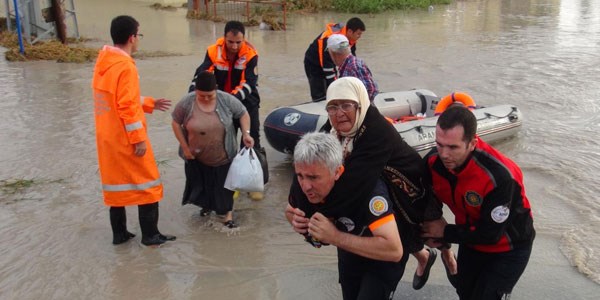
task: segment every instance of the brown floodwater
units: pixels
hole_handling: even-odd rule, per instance
[[[223,231],[214,218],[201,218],[197,207],[180,205],[185,178],[170,125],[170,113],[157,112],[148,116],[149,133],[165,186],[165,197],[160,206],[160,230],[178,236],[177,241],[155,250],[141,246],[136,208],[128,208],[129,229],[139,235],[126,245],[113,246],[107,208],[102,204],[96,155],[92,99],[90,87],[93,65],[40,62],[9,63],[0,57],[0,178],[4,186],[0,192],[0,299],[340,299],[335,248],[313,249],[292,231],[283,214],[292,172],[289,156],[272,150],[263,137],[267,149],[271,178],[262,201],[251,201],[245,194],[235,201],[235,218],[241,226],[237,232]],[[368,27],[358,45],[357,55],[367,62],[382,92],[426,87],[441,96],[456,90],[469,92],[481,105],[517,104],[526,118],[519,135],[496,145],[523,167],[529,199],[532,203],[538,236],[530,266],[515,291],[514,299],[593,299],[600,291],[600,256],[600,202],[596,174],[600,174],[599,143],[596,135],[600,128],[598,96],[600,92],[600,5],[597,1],[575,0],[469,0],[436,7],[431,11],[396,11],[373,15],[360,15]],[[97,45],[109,43],[109,21],[118,14],[129,14],[141,21],[142,50],[183,54],[178,56],[138,60],[142,94],[179,100],[184,94],[207,46],[222,35],[223,23],[185,19],[185,10],[167,11],[150,9],[148,2],[75,0],[80,33],[85,37],[98,39]],[[305,49],[329,21],[346,21],[352,14],[325,13],[288,15],[288,31],[261,31],[257,27],[247,28],[247,38],[258,48],[262,120],[273,108],[308,101],[309,93],[302,63]],[[457,299],[438,262],[426,288],[416,293],[410,287],[415,262],[412,258],[395,297],[414,299]],[[22,189],[7,188],[5,182],[33,178],[32,186]]]

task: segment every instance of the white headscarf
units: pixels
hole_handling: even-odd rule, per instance
[[[349,132],[337,132],[333,126],[331,130],[331,133],[342,137],[342,144],[346,153],[352,152],[353,144],[351,141],[362,124],[365,118],[367,110],[370,105],[369,97],[366,89],[362,81],[355,77],[343,77],[336,80],[328,87],[326,97],[327,105],[329,105],[330,101],[337,100],[349,100],[357,102],[359,106],[356,111],[356,115],[355,122]],[[329,116],[330,122],[332,124],[331,120],[332,116]]]

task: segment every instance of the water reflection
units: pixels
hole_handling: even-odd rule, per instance
[[[0,242],[4,247],[0,262],[0,290],[3,298],[45,298],[126,299],[158,298],[339,299],[334,248],[313,250],[291,231],[282,213],[292,172],[289,157],[267,148],[272,178],[264,201],[254,202],[244,195],[236,201],[236,215],[242,225],[239,235],[226,235],[206,225],[193,206],[180,206],[184,178],[182,161],[176,156],[177,143],[172,134],[169,114],[156,113],[148,117],[150,136],[157,158],[169,163],[160,167],[166,190],[161,209],[160,227],[179,236],[178,241],[157,251],[140,246],[136,209],[129,210],[130,229],[138,233],[136,241],[116,248],[111,245],[107,209],[102,206],[97,169],[90,85],[93,64],[73,65],[50,62],[8,63],[0,58],[0,91],[4,96],[0,104],[0,178],[34,178],[47,180],[18,195],[0,195]],[[574,265],[592,279],[600,282],[600,259],[590,254],[600,247],[598,188],[594,175],[600,173],[596,134],[600,125],[598,110],[600,62],[599,58],[600,5],[594,1],[489,1],[458,1],[448,6],[438,6],[432,11],[388,12],[375,16],[362,16],[368,27],[358,45],[358,55],[366,61],[383,91],[428,88],[442,96],[455,90],[469,91],[483,105],[514,103],[524,112],[526,122],[518,137],[497,145],[523,167],[541,243],[532,257],[532,266],[515,292],[524,299],[563,299],[561,287],[536,283],[556,273],[570,275],[560,280],[582,299],[594,299],[599,287],[573,275],[557,246],[544,240],[560,239],[560,247]],[[143,1],[81,0],[76,3],[81,35],[108,41],[108,23],[116,14],[129,13],[139,19],[145,36],[141,49],[189,54],[183,56],[138,60],[142,93],[178,100],[185,92],[195,69],[204,56],[205,48],[223,33],[223,23],[184,19],[185,11],[154,11]],[[290,16],[287,33],[248,28],[248,39],[258,48],[262,118],[274,107],[308,101],[309,94],[302,64],[305,49],[329,21],[345,21],[353,15],[326,13]],[[430,299],[453,294],[445,280],[441,264],[432,275],[430,290],[414,294],[408,285],[403,285],[397,297]],[[411,279],[408,270],[402,285]]]

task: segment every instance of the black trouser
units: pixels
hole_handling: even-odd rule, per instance
[[[391,299],[396,288],[398,282],[393,286],[385,282],[374,273],[367,273],[351,282],[341,282],[343,299],[346,300],[386,300]]]
[[[258,106],[245,106],[249,114],[250,120],[250,135],[254,140],[254,146],[257,150],[261,148],[260,139],[260,129],[259,110]],[[234,125],[237,131],[240,127],[240,123],[239,119],[234,119]],[[240,143],[240,148],[244,147],[243,138]]]
[[[326,99],[327,81],[324,74],[321,69],[315,71],[313,67],[305,62],[305,73],[307,77],[310,89],[311,98],[313,102],[322,101]]]
[[[510,297],[513,288],[526,268],[532,249],[532,245],[518,247],[508,252],[498,253],[487,253],[476,251],[469,247],[461,245],[459,249],[458,260],[458,285],[457,292],[461,300],[490,300],[509,299],[504,297]]]
[[[157,226],[159,215],[158,202],[155,203],[142,205],[138,205],[138,211],[140,227],[142,232],[142,238],[150,238],[160,233]],[[126,215],[125,207],[113,207],[111,206],[109,210],[110,214],[110,219],[114,237],[118,237],[127,234]]]
[[[322,101],[326,99],[327,83],[327,81],[321,76],[317,76],[311,75],[308,79],[312,101],[317,102]]]
[[[372,267],[362,264],[349,263],[338,260],[339,280],[342,288],[343,300],[385,300],[392,299],[393,295],[398,284],[403,275],[406,263],[408,259],[408,252],[404,252],[402,259],[396,263],[378,261],[374,263],[377,267]]]

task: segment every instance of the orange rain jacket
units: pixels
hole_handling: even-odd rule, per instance
[[[92,86],[95,105],[95,113],[96,133],[98,156],[104,201],[107,206],[123,206],[148,204],[160,201],[163,196],[163,188],[150,143],[147,134],[147,127],[144,112],[152,113],[154,106],[154,98],[140,96],[138,72],[133,59],[125,52],[117,47],[105,46],[100,52],[95,65]],[[135,148],[134,144],[146,140],[147,152],[141,157],[134,154]]]

